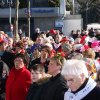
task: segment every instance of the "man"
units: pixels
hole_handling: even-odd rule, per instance
[[[90,77],[89,76],[88,71],[86,67],[85,62],[81,60],[77,60],[73,59],[74,60],[67,60],[67,61],[65,60],[62,70],[62,75],[64,75],[66,81],[67,81],[66,85],[67,84],[69,88],[67,92],[66,90],[64,97],[64,100],[100,100],[100,87],[97,87],[96,82]]]

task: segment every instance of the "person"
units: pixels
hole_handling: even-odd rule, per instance
[[[100,86],[100,70],[98,70],[96,80],[98,86]]]
[[[48,82],[48,80],[50,76],[51,75],[47,75],[45,72],[43,65],[39,64],[36,64],[32,66],[30,70],[31,74],[32,83],[28,92],[28,94],[26,100],[41,100],[39,99],[40,97],[41,96],[37,96],[41,94],[42,86],[43,88],[42,84],[44,84],[47,80]]]
[[[0,59],[0,100],[5,100],[5,87],[7,78],[9,74],[9,69],[6,63],[4,62]]]
[[[25,56],[22,54],[16,54],[14,60],[14,66],[11,70],[8,77],[6,84],[6,100],[25,100],[28,92],[29,86],[30,88],[31,80],[31,76],[30,71],[26,68],[25,63],[26,63]]]
[[[11,69],[13,65],[13,61],[14,55],[10,52],[5,49],[7,49],[4,39],[1,39],[0,37],[0,54],[1,60],[5,62],[9,68],[10,69]]]
[[[68,91],[65,92],[64,96],[64,100],[100,100],[100,87],[98,87],[95,81],[90,77],[89,76],[87,68],[84,61],[82,60],[78,60],[72,59],[74,60],[65,60],[63,65],[61,74],[65,76],[64,77],[66,81],[67,86],[69,87]]]
[[[39,35],[41,33],[39,28],[36,28],[34,33],[32,37],[32,40],[35,41],[36,41],[36,39]]]
[[[48,69],[47,65],[48,67],[49,60],[50,48],[49,50],[48,46],[42,46],[41,48],[41,52],[39,53],[41,53],[39,58],[36,59],[31,61],[29,68],[31,68],[32,65],[37,64],[43,64],[45,69],[45,71],[46,73]]]
[[[67,89],[67,86],[65,81],[63,77],[60,73],[62,68],[63,62],[63,57],[57,54],[58,55],[53,56],[55,57],[50,58],[50,61],[48,67],[48,74],[52,75],[52,77],[48,80],[50,81],[47,81],[44,85],[41,93],[40,100],[63,100],[64,98],[63,99],[64,94]]]
[[[82,52],[84,59],[84,60],[86,63],[87,68],[90,74],[93,79],[97,79],[96,78],[97,73],[100,68],[100,65],[97,59],[95,59],[95,51],[91,48],[88,49],[83,52]]]

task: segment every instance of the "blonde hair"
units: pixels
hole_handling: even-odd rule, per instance
[[[93,58],[94,60],[95,56],[95,53],[93,49],[90,48],[86,50],[82,53],[85,58]]]
[[[78,60],[74,59],[70,60],[65,60],[64,58],[64,62],[61,73],[63,75],[74,75],[78,77],[79,76],[81,75],[79,74],[84,74],[84,76],[88,78],[89,76],[87,68],[84,61],[82,60]]]
[[[64,61],[64,57],[61,56],[61,54],[57,54],[53,57],[49,59],[52,60],[56,61],[57,65],[59,66],[59,64],[62,68]]]

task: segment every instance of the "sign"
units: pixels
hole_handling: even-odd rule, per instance
[[[55,9],[49,8],[48,9],[42,8],[30,8],[30,13],[55,13]],[[25,9],[25,13],[27,14],[28,13],[28,9]]]
[[[64,25],[63,20],[56,20],[55,23],[55,27],[63,27]]]
[[[25,9],[25,14],[28,14],[29,13],[29,9],[27,9],[29,8]],[[30,13],[32,13],[32,9],[30,7]]]

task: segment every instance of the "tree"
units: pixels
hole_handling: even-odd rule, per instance
[[[60,5],[60,0],[48,0],[49,4],[49,6],[54,7],[59,7]]]
[[[66,0],[66,10],[68,10],[72,11],[73,7],[72,2],[71,0]]]
[[[19,3],[19,8],[27,8],[28,4],[28,1],[27,3],[28,0],[19,0],[20,4]]]
[[[84,21],[85,19],[85,24],[92,23],[95,22],[99,22],[100,20],[100,0],[77,0],[77,2],[78,2],[80,6],[79,11],[80,14],[82,14]],[[86,17],[87,19],[87,23],[86,22]]]

